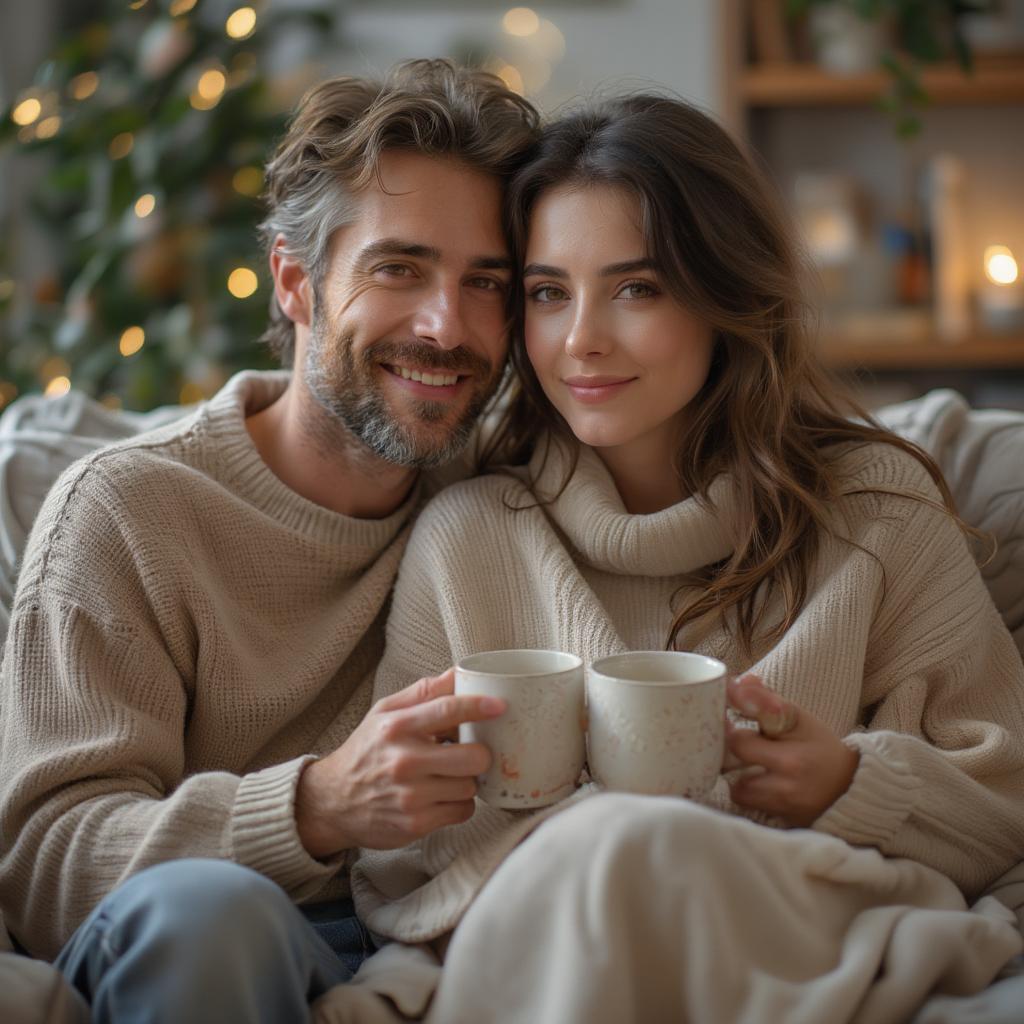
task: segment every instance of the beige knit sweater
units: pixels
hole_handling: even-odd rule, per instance
[[[847,495],[834,521],[858,546],[825,537],[802,614],[780,644],[746,659],[721,629],[698,641],[684,631],[679,645],[723,659],[734,673],[752,667],[777,691],[824,721],[862,755],[852,786],[814,825],[817,830],[936,868],[972,897],[1024,854],[1024,668],[954,521],[929,503],[883,494]],[[654,515],[627,515],[607,472],[593,451],[584,450],[578,471],[561,497],[541,508],[520,481],[502,475],[481,478],[447,489],[426,508],[413,533],[395,591],[384,660],[376,677],[375,696],[395,691],[425,672],[437,672],[470,652],[513,647],[553,648],[577,653],[587,660],[622,650],[660,648],[665,642],[681,574],[725,556],[730,550],[724,526],[732,512],[728,482],[721,477],[712,488],[715,510],[704,510],[693,498]],[[541,812],[500,811],[480,804],[466,824],[441,830],[402,852],[364,852],[351,877],[358,909],[375,932],[413,943],[451,930],[502,858],[555,807]],[[932,481],[914,459],[885,444],[846,452],[840,464],[849,489],[901,490],[939,501]],[[551,494],[562,476],[562,460],[555,459],[540,479],[539,494]],[[735,812],[721,784],[713,802]]]
[[[97,902],[128,875],[154,863],[190,855],[226,858],[253,867],[278,883],[297,899],[334,896],[348,889],[341,861],[321,864],[305,854],[292,816],[296,781],[305,762],[340,745],[369,708],[372,675],[381,654],[385,608],[418,495],[384,520],[358,520],[319,507],[286,488],[262,462],[244,426],[244,416],[270,404],[286,386],[287,374],[244,373],[186,421],[103,450],[71,466],[52,490],[36,522],[24,557],[0,681],[0,900],[12,931],[34,954],[52,956]]]

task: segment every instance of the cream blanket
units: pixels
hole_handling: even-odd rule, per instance
[[[391,945],[367,964],[354,985],[334,988],[314,1007],[317,1024],[401,1021],[429,1009],[425,1020],[446,1024],[536,1024],[540,1022],[614,1024],[671,1022],[769,1024],[887,1024],[908,1021],[931,992],[955,998],[983,989],[1022,945],[1014,914],[992,897],[984,897],[970,914],[958,889],[941,874],[909,860],[887,858],[818,832],[769,830],[743,819],[677,800],[604,794],[587,799],[546,821],[506,859],[462,920],[448,951],[443,973],[422,947]],[[429,990],[440,981],[431,1004]],[[569,863],[586,868],[566,872]]]

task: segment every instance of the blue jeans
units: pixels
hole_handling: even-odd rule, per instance
[[[350,900],[304,908],[296,906],[280,887],[254,871],[226,861],[190,859],[163,863],[132,877],[100,903],[72,937],[55,964],[91,1005],[93,1024],[231,1024],[290,1024],[309,1020],[309,1004],[329,988],[350,979],[362,960],[374,950],[368,934],[355,917]]]

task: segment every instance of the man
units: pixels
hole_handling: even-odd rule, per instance
[[[439,744],[460,722],[501,714],[500,703],[451,696],[451,676],[423,680],[370,710],[370,682],[381,650],[386,604],[413,514],[424,490],[418,471],[447,463],[460,452],[502,373],[511,264],[501,222],[502,185],[535,140],[536,112],[490,76],[424,60],[398,66],[382,85],[349,78],[327,82],[307,95],[268,169],[269,216],[262,226],[275,287],[269,338],[294,374],[241,374],[188,420],[107,449],[77,463],[57,482],[36,522],[20,572],[0,687],[0,898],[12,932],[29,953],[52,958],[92,1003],[94,1021],[287,1021],[303,1019],[309,1000],[350,975],[369,943],[346,898],[348,850],[395,847],[473,814],[474,779],[489,758],[481,746]]]

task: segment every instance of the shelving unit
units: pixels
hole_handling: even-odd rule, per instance
[[[811,63],[779,63],[747,66],[738,78],[738,94],[746,107],[856,106],[872,104],[885,94],[891,83],[884,71],[845,77],[829,74]],[[922,74],[921,83],[934,104],[946,105],[1007,105],[1024,104],[1024,57],[1018,58],[991,58],[979,60],[969,76],[958,66],[930,68]]]
[[[753,61],[748,48],[748,3],[760,0],[726,0],[722,8],[722,44],[726,56],[723,89],[726,122],[741,140],[753,147],[788,197],[800,159],[816,159],[815,170],[861,176],[874,171],[876,184],[905,183],[932,153],[947,147],[991,174],[993,167],[1002,170],[1001,197],[1010,196],[1017,224],[1024,216],[1024,189],[1005,179],[1024,176],[1024,52],[997,56],[977,55],[972,74],[952,65],[926,68],[920,80],[931,102],[922,115],[927,129],[923,140],[896,144],[892,122],[877,102],[891,89],[891,78],[883,70],[849,76],[834,75],[805,60]],[[938,339],[861,341],[831,335],[822,338],[822,360],[834,370],[866,384],[875,379],[923,388],[950,381],[971,397],[987,388],[1002,393],[1019,384],[1021,404],[1024,408],[1024,335],[990,336],[979,328],[958,344],[947,344]],[[999,242],[1000,221],[994,221],[992,242]],[[878,161],[889,161],[884,172],[878,169]]]
[[[917,343],[898,341],[869,343],[829,337],[822,345],[822,358],[827,365],[838,371],[861,370],[887,370],[926,371],[966,369],[975,370],[1024,370],[1024,336],[987,337],[980,335],[958,343],[945,343],[937,340]]]

